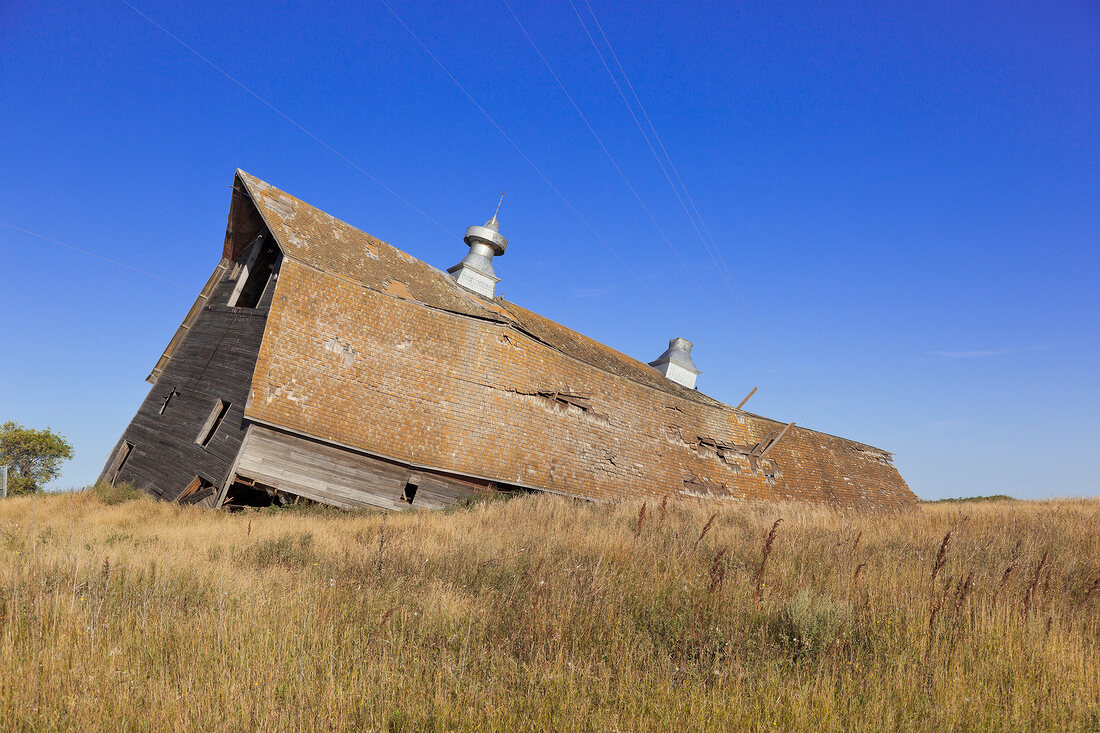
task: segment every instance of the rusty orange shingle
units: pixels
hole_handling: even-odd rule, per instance
[[[744,454],[783,427],[780,423],[738,410],[665,379],[651,367],[509,302],[485,300],[458,287],[448,275],[240,171],[239,177],[285,253],[253,381],[246,417],[349,447],[422,466],[598,500],[682,494],[749,499],[796,499],[847,507],[905,509],[917,502],[884,450],[795,426],[762,462]]]

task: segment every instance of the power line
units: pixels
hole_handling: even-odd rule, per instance
[[[507,1],[502,1],[537,54],[553,77],[561,90],[589,130],[612,165],[662,237],[695,285],[702,293],[702,288],[669,238],[611,153],[556,74]]]
[[[599,234],[589,222],[509,135],[427,46],[386,0],[378,0],[408,33],[427,55],[432,59],[479,111],[555,194],[562,203],[566,205],[590,232],[594,236],[607,248],[629,274],[656,299],[657,295],[633,270],[626,261],[610,243]]]
[[[457,236],[438,221],[374,176],[263,97],[254,91],[219,65],[204,55],[126,0],[119,0],[170,38],[178,43],[216,71],[229,80],[329,151],[361,173],[374,183],[435,225],[449,236]],[[531,291],[545,297],[541,291],[522,278],[514,277],[516,282]]]
[[[455,235],[438,221],[360,166],[334,147],[228,72],[222,67],[210,59],[142,11],[127,0],[120,0],[123,4],[226,78],[326,149],[413,210],[434,224],[448,235]],[[651,290],[610,243],[596,231],[592,225],[506,132],[428,47],[394,9],[384,0],[379,0],[382,4],[422,49],[441,69],[474,105],[482,114],[551,189],[555,194],[574,214],[585,226],[613,255],[633,278],[644,287]],[[625,183],[639,203],[696,286],[703,292],[702,288],[667,235],[660,226],[651,212],[632,185],[577,105],[518,19],[512,9],[505,0],[505,5],[555,79],[558,84],[593,135]],[[657,155],[645,132],[626,99],[622,90],[595,43],[571,0],[571,4],[592,44],[613,81],[619,93],[655,156]],[[57,241],[13,226],[5,224],[10,227],[83,253],[181,287],[185,286],[133,267]],[[637,95],[619,61],[589,4],[588,9],[601,33],[633,94],[637,100]],[[689,219],[692,223],[713,260],[714,256],[707,244],[706,240],[695,224],[695,218],[688,212]],[[729,277],[729,269],[723,260],[721,264],[715,263],[724,278]],[[667,152],[658,137],[658,141],[667,158]],[[657,157],[658,162],[668,178],[661,160]],[[639,106],[645,116],[644,108],[638,99]],[[652,124],[646,115],[647,122],[652,128]],[[747,304],[739,303],[743,308],[747,308]],[[700,215],[699,222],[705,228]],[[677,170],[676,177],[682,181]],[[680,204],[687,210],[681,199]],[[692,200],[692,207],[697,210]],[[686,186],[683,192],[687,195]],[[678,198],[679,194],[673,186]],[[715,240],[711,237],[712,245]],[[719,250],[718,257],[722,258]]]
[[[262,97],[220,66],[201,54],[177,35],[144,13],[127,0],[118,0],[123,4],[149,22],[168,37],[194,54],[213,69],[236,85],[243,89],[285,120],[308,135],[319,144],[342,161],[354,168],[403,204],[453,237],[454,233],[409,200],[382,182],[327,142],[323,141],[286,113]]]
[[[780,367],[754,316],[716,242],[706,225],[648,114],[588,0],[583,0],[611,55],[660,148],[677,179],[695,215],[687,207],[665,166],[633,110],[615,76],[604,58],[572,0],[570,4],[605,69],[611,78],[620,96],[688,218],[734,300],[741,309],[750,327],[764,348],[771,365],[783,382],[798,413],[804,412],[785,374]]]
[[[705,249],[722,276],[722,271],[705,239],[702,239],[702,235],[694,219],[685,207],[677,189],[672,183],[663,162],[657,154],[647,134],[639,121],[626,97],[618,80],[612,71],[591,34],[586,24],[572,0],[570,0],[570,4],[587,37],[606,71],[611,79],[619,95],[655,158],[658,164],[673,190],[673,191],[696,231],[700,237]],[[613,50],[608,43],[609,50],[614,54]]]
[[[450,230],[325,141],[232,75],[219,65],[204,55],[143,12],[127,0],[119,0],[127,7],[189,51],[198,58],[329,151],[364,175],[370,180],[434,224],[449,235],[456,236]],[[639,283],[648,288],[613,247],[597,232],[588,221],[520,148],[413,31],[385,0],[380,0],[385,7],[423,49],[470,100],[554,192],[558,197],[582,222],[597,239],[607,247],[620,263]]]
[[[1,221],[0,225],[27,235],[43,240],[85,255],[132,271],[151,278],[191,291],[192,287],[169,279],[151,272],[146,271],[123,262],[112,259],[32,231]]]
[[[570,0],[570,4],[572,8],[602,64],[609,75],[619,95],[643,137],[666,179],[672,188],[674,193],[700,238],[704,246],[718,270],[722,274],[719,264],[696,224],[695,220],[687,210],[677,188],[673,185],[663,162],[654,148],[649,138],[630,105],[618,81],[588,29],[574,3]],[[586,5],[607,45],[608,49],[623,75],[625,81],[633,93],[633,88],[599,23],[586,0]],[[635,92],[634,97],[641,105]]]
[[[711,236],[709,245],[700,228],[703,223],[700,215],[692,200],[692,207],[695,211],[696,217],[688,210],[678,188],[672,181],[664,164],[625,96],[614,74],[611,70],[595,42],[576,8],[571,0],[570,3],[594,49],[612,80],[619,94],[660,168],[669,185],[700,239],[704,247],[734,298],[745,312],[746,317],[750,316],[747,306],[718,247]],[[654,127],[635,89],[596,16],[589,2],[585,0],[586,6],[624,80],[664,155],[679,180],[685,196],[691,200],[681,178]]]
[[[611,153],[539,48],[507,0],[501,0],[534,50],[574,109],[582,120],[614,168],[647,215],[657,231],[676,257],[691,280],[717,317],[717,309],[676,248],[669,238]],[[574,6],[574,10],[593,46],[611,77],[625,103],[626,99],[615,78]],[[692,223],[721,275],[722,271],[698,229],[693,218],[688,212],[689,219]],[[671,186],[672,184],[661,160],[656,158]],[[674,192],[687,213],[687,209],[674,185]],[[649,141],[635,116],[635,120],[648,145]],[[650,143],[650,148],[656,157],[656,152]],[[627,102],[628,110],[634,113]]]
[[[322,139],[299,123],[232,75],[126,0],[119,0],[140,16],[232,82],[335,155],[361,173],[374,183],[435,225],[449,236],[457,236],[438,221],[381,181]],[[515,277],[516,282],[537,294],[544,295],[541,291],[522,278]]]
[[[566,97],[586,126],[610,162],[647,215],[662,238],[674,254],[686,273],[714,313],[718,321],[724,324],[724,320],[719,316],[718,311],[714,303],[696,278],[679,252],[642,199],[622,169],[603,142],[601,138],[578,105],[535,42],[507,0],[501,0],[540,59],[546,67],[562,92]],[[705,239],[702,239],[702,234],[689,212],[688,216],[696,230],[716,267],[721,277],[723,274],[721,268],[708,247]],[[657,161],[669,182],[673,185],[659,157]],[[687,214],[687,210],[674,185],[673,191]],[[603,57],[590,34],[589,39],[603,62]],[[791,395],[797,411],[801,413],[792,391]],[[627,102],[620,88],[619,89],[620,96]],[[587,29],[581,19],[581,24],[588,35]],[[618,89],[617,82],[612,74],[612,79]],[[611,72],[604,60],[604,68]],[[650,148],[656,156],[651,143]],[[574,13],[578,12],[574,6]],[[629,104],[627,104],[628,110],[630,110]],[[636,125],[639,122],[635,118]],[[648,137],[645,142],[649,143]],[[642,132],[645,138],[644,129]],[[580,21],[579,13],[577,14]],[[784,376],[780,373],[781,378]]]
[[[626,99],[625,95],[614,74],[611,70],[603,56],[603,55],[589,31],[583,19],[580,15],[572,1],[570,0],[570,4],[591,44],[592,45],[605,69],[608,73],[620,96],[639,129],[648,146],[649,146],[664,174],[671,185],[671,179],[669,179],[668,175],[660,158],[656,156],[656,152],[650,142],[648,137],[643,129],[629,104]],[[699,290],[707,300],[713,310],[716,310],[713,303],[706,294],[699,282],[695,278],[683,259],[669,238],[665,233],[662,227],[656,222],[655,218],[636,192],[634,188],[629,184],[621,170],[612,157],[612,162],[615,167],[623,177],[628,187],[638,200],[660,234],[670,248],[676,256],[678,260],[684,268],[688,275]],[[714,262],[714,256],[711,252],[705,240],[702,240],[704,247]],[[688,215],[689,219],[695,228],[700,237],[703,237],[699,232],[694,220],[689,213]],[[719,275],[723,274],[716,260],[715,262],[715,266],[719,271]],[[610,154],[601,142],[601,146],[608,155],[609,158],[611,158]],[[676,194],[679,200],[679,195],[674,186],[673,188],[674,194]],[[591,125],[588,125],[593,134],[596,135],[595,131],[592,129]],[[582,117],[583,120],[584,118],[578,107],[577,111]],[[567,91],[565,95],[569,96]],[[681,207],[683,203],[681,199]],[[599,140],[598,135],[596,140]],[[561,84],[559,80],[559,87]],[[562,89],[565,91],[563,86]],[[575,102],[574,107],[576,108]],[[530,40],[529,35],[528,38]]]
[[[675,195],[728,289],[748,320],[758,339],[764,344],[763,338],[741,293],[713,238],[710,245],[700,229],[700,224],[709,233],[693,201],[692,206],[699,217],[699,225],[688,210],[680,193],[629,104],[621,88],[576,8],[570,0],[571,5],[592,45],[616,87]],[[688,275],[717,316],[717,309],[652,213],[561,80],[507,0],[501,0],[536,53],[616,171],[635,198]],[[679,174],[668,155],[627,75],[590,6],[585,0],[595,22],[641,111],[684,190],[684,195],[691,200]],[[772,367],[784,382],[797,412],[803,412],[785,376],[771,356]]]

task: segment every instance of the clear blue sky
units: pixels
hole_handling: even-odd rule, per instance
[[[648,362],[676,335],[694,340],[702,391],[733,404],[758,384],[753,411],[893,450],[904,477],[922,498],[999,493],[1027,496],[1100,494],[1097,465],[1100,397],[1100,5],[1094,2],[609,2],[508,0],[490,0],[433,5],[394,0],[345,3],[131,1],[137,9],[286,115],[280,115],[123,2],[51,3],[5,0],[0,9],[0,417],[69,435],[77,451],[56,489],[91,481],[149,387],[143,380],[220,257],[233,170],[241,168],[443,269],[462,258],[461,231],[488,218],[502,189],[507,190],[500,221],[512,246],[496,264],[504,296]],[[597,52],[598,47],[643,126],[646,122],[600,31],[601,27],[748,305],[739,305],[661,169]],[[517,17],[638,195],[636,199],[516,21]],[[422,42],[515,143],[515,148],[415,39]],[[106,262],[11,228],[35,233],[135,268]],[[354,166],[412,202],[412,209]]]

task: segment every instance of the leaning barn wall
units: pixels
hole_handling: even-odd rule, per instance
[[[177,346],[110,457],[100,479],[130,482],[158,498],[174,500],[197,479],[220,489],[237,454],[244,435],[244,407],[263,334],[278,271],[255,309],[225,306],[237,282],[231,269],[213,289],[204,307]],[[195,442],[221,399],[231,405],[207,446]],[[178,392],[165,405],[165,398],[173,391]],[[132,446],[123,461],[126,443]],[[206,490],[205,495],[212,500],[213,494]]]
[[[259,425],[253,425],[247,435],[234,471],[237,480],[256,483],[312,500],[348,509],[365,508],[403,510],[412,508],[441,509],[466,499],[494,494],[495,488],[491,482],[444,474],[378,458]]]

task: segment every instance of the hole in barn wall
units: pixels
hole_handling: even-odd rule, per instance
[[[168,393],[165,397],[159,410],[159,414],[164,414],[172,398],[181,394],[177,389],[173,387]]]
[[[284,492],[237,474],[227,491],[226,496],[222,504],[222,508],[231,511],[246,508],[255,508],[296,504],[303,500],[302,497]]]
[[[135,445],[124,441],[115,457],[112,467],[108,473],[109,479],[112,482],[116,481],[133,449]]]
[[[212,496],[217,493],[217,488],[210,482],[200,476],[196,476],[186,489],[176,498],[176,502],[182,504],[196,504]]]
[[[405,485],[401,499],[401,501],[408,504],[412,504],[418,488],[418,483],[410,478]]]
[[[208,418],[195,442],[204,447],[208,446],[224,419],[231,406],[231,403],[219,400]]]
[[[252,250],[245,261],[236,286],[231,294],[227,304],[234,307],[251,308],[257,307],[279,259],[279,250],[271,236],[260,234],[251,246]]]

